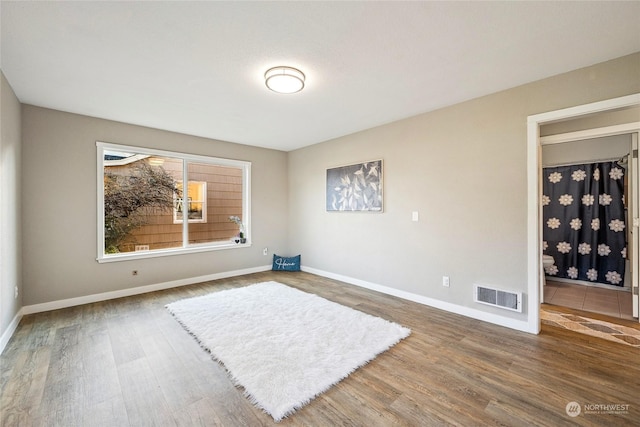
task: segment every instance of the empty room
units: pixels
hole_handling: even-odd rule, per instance
[[[0,1],[0,426],[507,426],[637,425],[640,418],[639,228],[640,38],[638,1],[353,2],[135,1],[128,2]]]

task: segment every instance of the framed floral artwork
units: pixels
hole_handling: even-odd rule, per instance
[[[327,169],[326,180],[326,211],[331,212],[383,212],[383,178],[382,159],[355,164]]]

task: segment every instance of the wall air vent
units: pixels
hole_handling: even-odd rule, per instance
[[[517,312],[522,312],[522,292],[516,292],[506,291],[488,287],[483,285],[474,285],[475,289],[474,296],[474,301],[478,303],[489,305]]]

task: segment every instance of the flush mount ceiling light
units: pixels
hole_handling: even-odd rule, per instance
[[[271,90],[278,93],[289,94],[299,92],[304,88],[305,76],[300,70],[291,67],[283,66],[279,66],[267,70],[265,74],[265,85]]]

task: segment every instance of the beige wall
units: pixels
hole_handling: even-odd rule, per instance
[[[271,251],[285,251],[287,242],[287,153],[195,137],[25,105],[22,110],[23,128],[23,203],[24,285],[24,306],[226,272],[271,264],[271,259],[262,255],[262,247],[269,247]],[[97,241],[96,182],[96,141],[115,143],[248,161],[252,162],[252,247],[100,264],[96,262]],[[131,270],[138,270],[139,276],[131,276]]]
[[[640,53],[629,56],[568,73],[295,151],[289,153],[289,234],[292,253],[301,253],[305,266],[470,308],[526,321],[527,313],[518,314],[473,303],[473,283],[482,284],[527,293],[527,178],[527,116],[640,92]],[[325,213],[325,174],[328,167],[380,158],[384,160],[384,214]],[[441,285],[443,275],[450,276],[451,285],[448,289]],[[412,211],[419,211],[420,222],[411,222]]]
[[[21,223],[21,182],[20,178],[21,162],[21,108],[18,100],[3,73],[0,71],[0,240],[0,336],[3,335],[22,306],[22,255],[20,235]],[[19,292],[18,298],[14,298],[14,289],[17,285]]]

